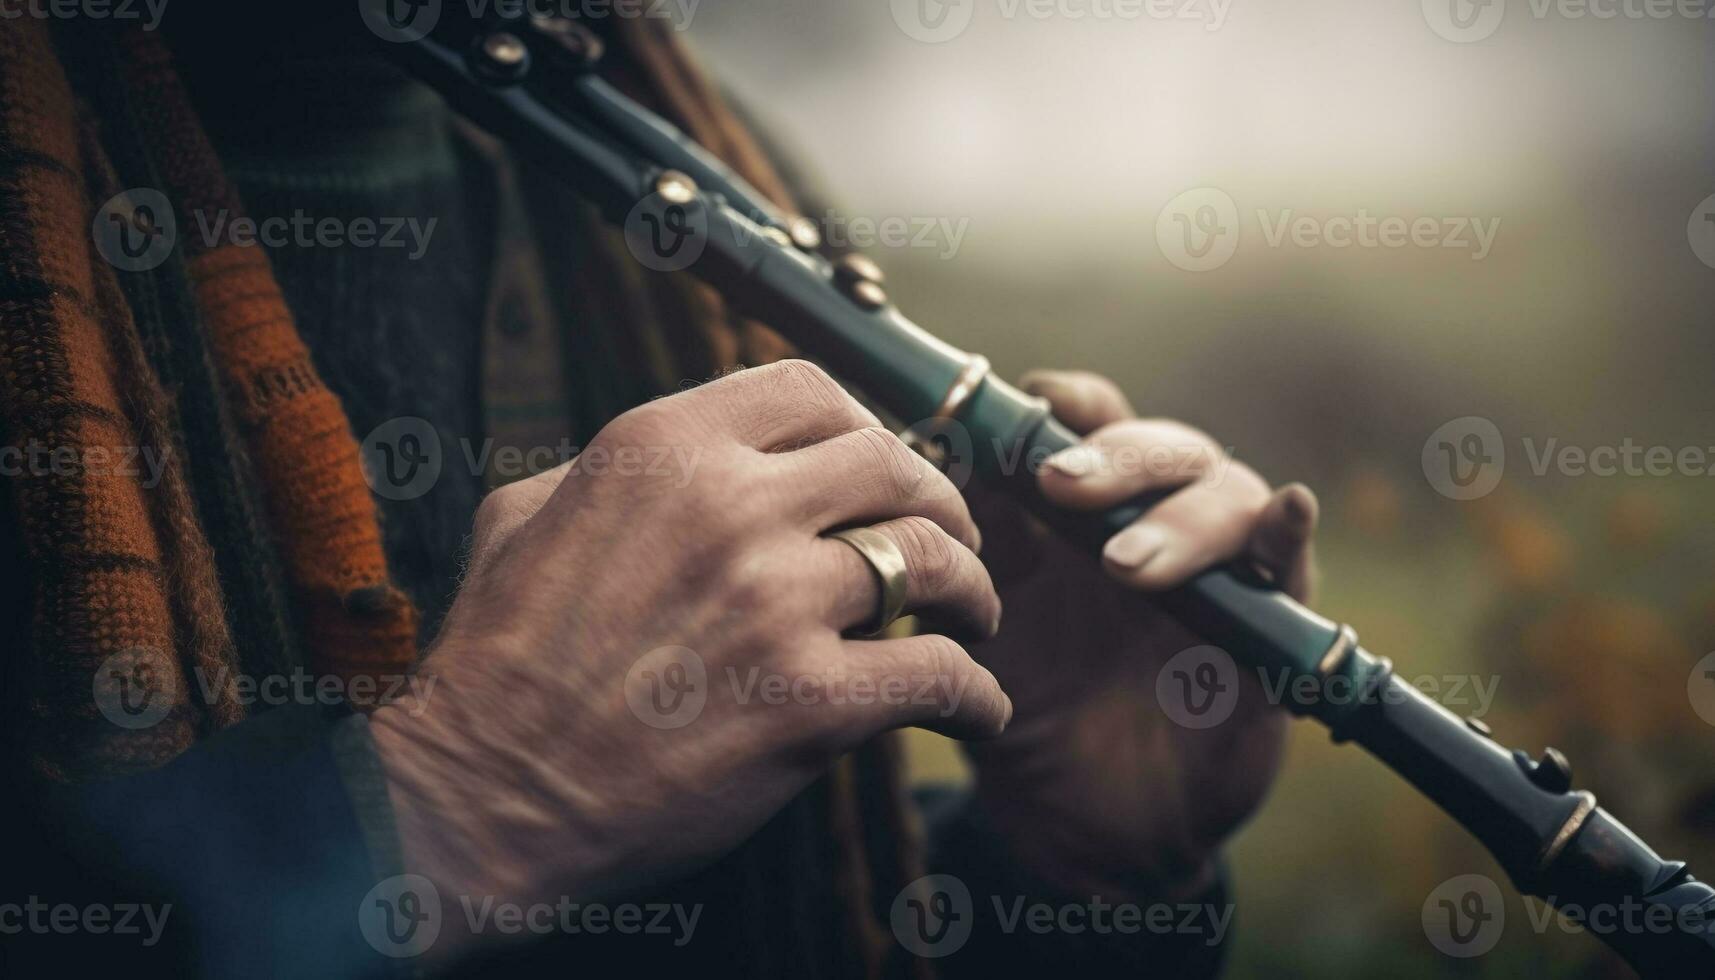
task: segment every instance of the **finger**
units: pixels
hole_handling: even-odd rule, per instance
[[[779,457],[778,463],[803,489],[799,515],[817,534],[842,526],[873,523],[911,515],[928,517],[968,548],[980,551],[981,539],[963,496],[948,478],[885,428],[867,426]]]
[[[1130,419],[1112,424],[1093,432],[1083,444],[1048,457],[1037,478],[1045,497],[1061,506],[1081,510],[1101,510],[1116,506],[1146,492],[1176,488],[1210,476],[1218,476],[1231,463],[1230,456],[1207,435],[1183,423],[1160,419]]]
[[[946,617],[961,633],[983,640],[997,632],[1002,606],[987,569],[975,554],[928,518],[913,516],[888,521],[872,526],[898,547],[905,560],[907,586],[905,611],[932,610]],[[815,546],[829,559],[814,566],[831,570],[825,578],[822,592],[830,598],[826,621],[841,632],[873,622],[881,600],[881,582],[873,566],[854,548],[842,541],[819,537]]]
[[[849,676],[858,677],[875,695],[867,705],[852,701],[846,727],[852,744],[862,744],[881,732],[914,725],[958,739],[981,739],[1000,735],[1012,717],[1012,703],[992,673],[974,661],[965,649],[946,635],[926,634],[908,638],[845,642],[845,662]]]
[[[795,448],[860,428],[880,425],[879,420],[818,366],[802,360],[785,360],[768,365],[736,372],[673,397],[684,407],[711,416],[741,443],[766,452]]]
[[[1247,467],[1233,463],[1219,480],[1206,479],[1181,489],[1149,510],[1140,520],[1111,538],[1103,549],[1104,566],[1113,578],[1137,588],[1153,590],[1175,587],[1205,569],[1244,553],[1270,497],[1266,484]]]
[[[1249,546],[1249,556],[1273,575],[1283,590],[1301,601],[1309,601],[1314,590],[1315,566],[1312,542],[1319,519],[1319,504],[1314,493],[1302,484],[1291,484],[1276,491],[1265,507],[1253,532]]]
[[[1134,417],[1136,413],[1125,394],[1110,379],[1092,372],[1038,369],[1028,372],[1020,378],[1019,385],[1025,392],[1047,399],[1055,417],[1079,435],[1086,435],[1107,424]]]
[[[478,508],[473,526],[470,558],[466,567],[466,577],[479,574],[523,526],[536,515],[564,481],[576,461],[569,461],[535,476],[508,484],[491,491]]]

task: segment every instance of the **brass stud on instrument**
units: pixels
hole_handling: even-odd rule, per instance
[[[684,205],[693,202],[699,190],[696,184],[688,175],[676,170],[669,170],[662,173],[657,179],[655,187],[657,193],[670,204]]]
[[[834,273],[836,281],[849,288],[855,283],[866,282],[880,286],[885,280],[884,273],[877,263],[865,255],[858,253],[851,253],[839,257],[834,264]]]
[[[548,13],[535,13],[530,18],[531,25],[539,34],[551,39],[570,59],[570,63],[582,71],[592,68],[601,60],[604,53],[604,43],[590,30],[571,18]]]
[[[849,296],[862,308],[868,310],[878,310],[887,306],[889,302],[888,296],[884,289],[875,282],[866,280],[853,283],[849,288]]]
[[[802,216],[792,217],[788,223],[788,232],[793,243],[805,251],[812,251],[820,247],[822,243],[822,237],[819,229],[814,221]]]
[[[528,68],[529,49],[518,36],[503,31],[485,36],[481,41],[479,49],[483,57],[482,66],[490,74],[503,79],[516,79]]]

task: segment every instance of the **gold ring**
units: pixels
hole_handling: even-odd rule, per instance
[[[839,540],[856,550],[872,568],[879,580],[881,588],[877,614],[872,623],[860,629],[863,636],[875,636],[886,630],[903,612],[907,598],[908,581],[905,557],[895,542],[885,534],[868,527],[859,527],[831,533],[827,537]]]

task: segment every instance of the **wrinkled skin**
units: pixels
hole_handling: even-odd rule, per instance
[[[1258,803],[1277,763],[1281,722],[1249,695],[1229,723],[1206,732],[1177,731],[1156,709],[1153,682],[1162,660],[1194,641],[1136,601],[1136,591],[1165,587],[1218,560],[1248,553],[1299,593],[1307,586],[1315,501],[1299,488],[1272,495],[1250,471],[1226,465],[1222,480],[1196,479],[1110,544],[1105,568],[1038,534],[1028,521],[978,497],[994,539],[989,557],[1011,610],[998,636],[1002,598],[981,558],[982,536],[959,490],[908,450],[820,369],[800,361],[748,370],[636,409],[614,421],[570,464],[492,493],[476,517],[467,579],[421,671],[436,681],[423,700],[384,706],[371,716],[409,867],[451,893],[529,901],[638,885],[695,869],[735,846],[844,753],[887,729],[921,725],[970,742],[984,807],[1024,861],[1070,887],[1149,887],[1160,897],[1198,885],[1213,849]],[[1066,421],[1102,442],[1209,441],[1181,426],[1135,422],[1113,387],[1091,376],[1054,374],[1033,381]],[[911,581],[907,608],[924,611],[944,632],[902,639],[851,639],[876,611],[880,590],[869,564],[828,530],[873,525],[901,547]],[[1075,459],[1043,472],[1044,490],[1065,506],[1101,506],[1137,492],[1136,479],[1104,473],[1077,479]],[[694,712],[662,714],[688,677],[705,698]],[[596,460],[655,459],[663,446],[679,450],[670,467],[598,465]],[[783,680],[790,694],[768,699],[745,681],[758,673]]]

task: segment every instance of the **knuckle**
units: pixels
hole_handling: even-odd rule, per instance
[[[921,459],[888,429],[878,426],[869,426],[853,432],[853,443],[869,462],[876,475],[876,489],[894,499],[910,499],[918,493],[928,470]]]
[[[609,445],[625,445],[647,440],[661,436],[674,428],[673,421],[679,411],[671,398],[662,398],[633,407],[610,421],[591,442]]]
[[[515,485],[507,485],[491,491],[478,505],[474,520],[475,535],[480,539],[484,538],[507,521],[515,509],[514,499],[520,492]]]
[[[929,518],[915,515],[896,520],[891,526],[912,575],[924,592],[931,594],[942,592],[956,579],[959,567],[957,550],[960,546],[942,528]]]
[[[800,393],[808,399],[824,401],[843,401],[847,396],[843,388],[819,365],[800,359],[785,359],[757,369],[766,374],[772,382]]]
[[[922,669],[933,682],[932,691],[938,708],[944,711],[956,703],[958,680],[963,674],[970,657],[963,647],[947,636],[935,634],[922,637],[925,647]]]

